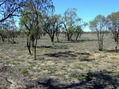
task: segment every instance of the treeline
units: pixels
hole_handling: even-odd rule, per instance
[[[51,40],[51,42],[54,42],[54,38],[56,37],[58,43],[60,41],[58,37],[59,37],[59,34],[64,34],[67,40],[70,41],[74,40],[77,41],[79,37],[83,34],[83,30],[88,24],[89,23],[83,22],[83,20],[77,16],[77,9],[75,8],[70,8],[65,11],[63,15],[59,15],[55,14],[55,7],[53,4],[52,0],[3,0],[1,1],[0,2],[0,7],[1,11],[0,16],[0,36],[2,41],[5,42],[6,40],[11,43],[16,43],[16,42],[14,39],[16,38],[14,37],[26,35],[25,36],[27,39],[27,45],[28,51],[29,53],[34,55],[34,59],[36,59],[36,48],[38,39],[39,39],[47,34]],[[113,37],[115,41],[117,44],[115,48],[116,52],[117,51],[119,34],[119,30],[118,26],[119,22],[119,12],[115,12],[105,17],[103,15],[99,15],[94,18],[94,20],[90,21],[89,24],[92,32],[97,33],[98,45],[99,52],[103,50],[103,45],[104,35],[110,32],[113,34]],[[16,25],[16,21],[14,20],[19,20],[19,29]],[[33,51],[31,50],[33,47]]]

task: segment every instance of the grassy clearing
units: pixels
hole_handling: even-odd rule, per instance
[[[96,46],[97,44],[96,38],[95,34],[88,34],[86,35],[84,34],[80,41],[76,42],[67,42],[61,37],[59,38],[63,41],[59,43],[56,43],[58,42],[52,44],[49,40],[49,38],[48,37],[44,37],[40,40],[38,41],[37,52],[37,60],[33,60],[33,56],[29,55],[26,47],[25,40],[24,38],[24,41],[20,40],[18,44],[7,44],[1,45],[0,50],[0,66],[10,66],[19,71],[17,72],[14,71],[15,74],[16,72],[16,76],[25,76],[22,78],[17,78],[22,81],[20,84],[22,83],[23,87],[27,87],[24,85],[29,85],[31,84],[27,81],[33,81],[37,80],[42,81],[47,84],[51,84],[46,82],[46,80],[49,81],[48,79],[53,79],[52,81],[56,80],[61,82],[56,83],[58,84],[65,84],[62,86],[57,87],[57,89],[76,89],[77,87],[82,89],[95,88],[100,86],[100,88],[105,88],[106,84],[107,83],[108,84],[109,82],[109,86],[105,89],[111,89],[116,87],[119,79],[118,77],[119,75],[119,57],[118,53],[105,51],[99,52]],[[108,40],[106,39],[111,39],[109,35],[108,37],[106,37],[104,45],[105,49],[111,50],[115,47],[111,45],[115,45],[112,40]],[[3,73],[2,71],[0,75],[2,75],[8,76],[8,79],[10,82],[17,81],[17,79],[15,79],[9,74],[7,75],[7,68],[6,70],[5,68]],[[74,85],[70,86],[66,85],[69,84],[74,83]],[[79,84],[81,86],[76,86],[75,84]],[[49,89],[55,89],[49,86]],[[37,89],[35,85],[33,89]],[[7,83],[7,80],[3,82]],[[86,82],[82,84],[81,85],[82,82]],[[13,86],[12,84],[8,86]],[[16,87],[15,85],[14,88]],[[111,87],[113,88],[108,88]]]

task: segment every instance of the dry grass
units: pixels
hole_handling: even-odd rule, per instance
[[[110,35],[106,36],[104,45],[105,51],[99,52],[96,46],[97,45],[96,36],[95,34],[84,34],[82,38],[77,42],[67,42],[62,36],[60,37],[61,43],[51,43],[48,37],[44,37],[38,41],[37,54],[37,60],[33,60],[33,56],[28,54],[28,52],[26,46],[25,39],[18,38],[19,43],[17,44],[4,44],[0,43],[0,72],[1,70],[0,77],[1,82],[0,85],[3,89],[6,87],[13,89],[17,89],[19,88],[26,89],[56,89],[88,89],[92,88],[97,89],[97,87],[99,87],[98,89],[103,89],[101,88],[110,89],[114,89],[118,87],[119,79],[119,57],[118,53],[108,51],[113,49],[115,45]],[[4,79],[6,76],[7,80]],[[107,77],[107,79],[104,78]]]

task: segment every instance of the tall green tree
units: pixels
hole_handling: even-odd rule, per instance
[[[90,21],[90,29],[95,32],[97,33],[98,44],[98,48],[100,52],[101,51],[103,50],[103,46],[104,36],[107,30],[107,22],[106,18],[102,15],[99,15],[95,17],[94,20]]]
[[[26,33],[27,37],[27,47],[29,51],[30,54],[32,54],[31,50],[31,46],[33,49],[34,58],[36,61],[36,50],[37,42],[39,34],[39,33],[43,28],[43,17],[45,14],[49,14],[49,11],[48,10],[52,9],[52,7],[53,5],[51,0],[27,0],[27,1],[25,5],[25,6],[21,12],[22,16],[20,20],[21,29]]]

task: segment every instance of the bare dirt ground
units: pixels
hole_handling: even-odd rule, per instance
[[[94,34],[84,34],[81,39],[77,42],[67,42],[61,34],[60,39],[60,43],[54,42],[56,43],[51,43],[49,37],[43,37],[38,41],[37,52],[37,60],[33,60],[33,56],[28,54],[28,51],[26,45],[26,39],[24,38],[17,38],[18,44],[9,44],[0,42],[0,89],[119,89],[119,53],[114,52],[114,48],[116,44],[114,43],[112,37],[111,39],[111,35],[106,35],[104,43],[104,51],[100,52],[99,52],[97,48],[97,44],[96,35]]]

